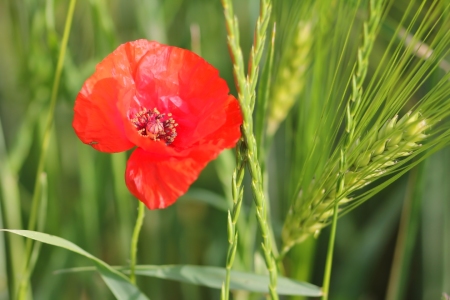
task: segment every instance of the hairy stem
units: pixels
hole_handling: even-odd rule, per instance
[[[139,201],[138,213],[135,226],[133,231],[130,250],[130,281],[134,284],[136,284],[135,270],[137,253],[137,246],[139,238],[139,234],[142,227],[143,222],[145,214],[145,206],[143,202]]]

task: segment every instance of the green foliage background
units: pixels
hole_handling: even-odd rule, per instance
[[[78,0],[75,12],[59,90],[49,151],[45,167],[48,185],[47,209],[39,217],[38,230],[68,239],[111,265],[127,265],[129,246],[138,203],[127,191],[123,178],[128,153],[102,154],[81,143],[71,128],[74,100],[84,80],[93,73],[96,64],[120,44],[134,39],[145,38],[196,51],[219,70],[222,77],[228,81],[232,93],[236,95],[230,58],[228,52],[225,23],[220,1],[202,0]],[[450,151],[448,147],[436,153],[368,201],[339,220],[331,285],[331,299],[382,299],[386,297],[391,269],[399,271],[399,281],[392,284],[400,288],[401,299],[439,299],[443,292],[450,292]],[[1,211],[0,227],[13,229],[26,228],[30,211],[37,166],[54,75],[69,1],[57,0],[2,0],[0,4],[0,130]],[[224,266],[228,244],[226,227],[230,196],[231,177],[234,167],[233,151],[229,150],[205,169],[187,194],[171,207],[158,211],[147,211],[139,243],[138,264],[184,264]],[[54,270],[89,265],[89,261],[59,248],[43,245],[32,278],[33,295],[35,299],[108,299],[113,297],[98,275],[90,272],[53,274]],[[267,163],[272,222],[277,243],[294,188],[289,177],[296,175],[291,153],[304,145],[293,145],[292,125],[303,112],[299,111],[291,114],[274,137]],[[328,238],[328,228],[315,239],[311,238],[291,250],[284,261],[286,276],[321,285]],[[244,196],[245,242],[239,244],[239,258],[233,269],[265,273],[265,265],[259,250],[259,240],[252,210],[251,188],[246,188]],[[218,299],[219,291],[186,284],[143,277],[138,279],[138,285],[151,299]],[[23,238],[1,233],[0,238],[0,299],[9,299],[11,292],[11,268],[24,258],[24,242]],[[274,10],[279,20],[274,65],[274,75],[282,64],[283,42],[292,38],[290,32],[300,18],[310,16],[292,1],[275,1]],[[234,8],[239,20],[241,46],[246,59],[250,50],[259,4],[257,0],[235,1]],[[402,234],[406,237],[405,252],[394,260],[395,247],[400,224],[409,224]],[[357,52],[362,18],[355,17],[355,30],[349,32],[349,48]],[[326,91],[328,82],[305,86],[306,94],[316,98]],[[382,40],[377,40],[372,53],[372,61],[378,61],[386,46]],[[398,2],[387,19],[398,20],[402,15],[402,4]],[[426,90],[442,77],[442,70],[434,73],[422,89]],[[354,57],[343,57],[344,74],[352,69]],[[314,135],[315,124],[302,124],[305,135]],[[261,299],[261,295],[238,294],[235,299]],[[387,22],[380,28],[380,36],[392,34]],[[323,61],[315,65],[324,75],[328,70],[327,64]],[[347,84],[348,77],[337,78],[337,86]],[[330,66],[341,54],[337,48],[334,56],[330,57]],[[325,159],[330,154],[324,149],[318,149]]]

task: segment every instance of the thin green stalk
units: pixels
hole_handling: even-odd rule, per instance
[[[272,250],[271,227],[268,221],[267,208],[267,204],[264,193],[260,166],[257,157],[256,142],[253,135],[251,121],[253,120],[250,112],[244,110],[244,120],[247,120],[247,124],[243,124],[243,134],[248,146],[247,156],[249,163],[250,172],[252,179],[252,189],[254,196],[254,200],[256,207],[256,214],[263,240],[262,246],[266,263],[269,273],[270,280],[269,291],[272,299],[278,299],[278,295],[276,294],[277,276],[277,270],[275,258],[273,256]]]
[[[245,172],[245,148],[241,139],[236,146],[236,167],[233,173],[232,180],[232,191],[233,205],[232,212],[228,211],[228,217],[227,230],[229,246],[227,251],[226,274],[225,280],[222,286],[221,297],[222,300],[229,300],[230,275],[236,253],[238,241],[238,232],[236,226],[239,218],[243,197],[243,188],[242,183]]]
[[[322,300],[328,300],[330,282],[332,266],[334,247],[335,238],[337,225],[338,213],[338,202],[336,201],[334,209],[333,219],[331,227],[330,237],[328,247],[326,262],[325,271],[322,288],[323,293]]]
[[[41,200],[41,204],[39,210],[39,217],[36,230],[41,232],[45,230],[47,212],[48,198],[48,191],[47,174],[43,172],[40,176],[40,182],[42,187]],[[36,242],[33,247],[32,253],[28,270],[31,274],[33,271],[36,263],[40,252],[41,242]]]
[[[1,208],[4,219],[4,228],[17,228],[21,229],[22,223],[20,201],[20,196],[17,172],[14,171],[11,165],[6,148],[3,131],[2,123],[0,119],[0,172]],[[9,264],[10,270],[10,276],[4,278],[8,278],[10,291],[9,292],[11,299],[17,290],[23,277],[23,258],[25,254],[25,244],[22,238],[17,236],[9,236],[7,246],[8,246],[9,254],[6,258]],[[3,233],[0,237],[4,238]]]
[[[251,51],[250,56],[248,76],[245,76],[243,57],[239,44],[239,32],[237,19],[234,15],[231,0],[222,0],[225,16],[228,34],[228,42],[230,53],[233,63],[235,80],[238,91],[241,108],[243,116],[243,123],[241,129],[244,139],[246,148],[246,155],[252,181],[252,188],[256,210],[256,214],[263,240],[262,247],[270,279],[269,288],[269,292],[272,299],[279,299],[276,292],[277,278],[277,272],[276,263],[272,251],[273,244],[271,238],[272,227],[268,221],[267,204],[264,193],[261,168],[258,159],[257,146],[253,130],[253,118],[252,114],[255,103],[255,91],[259,68],[259,64],[262,54],[266,36],[266,32],[271,12],[271,3],[267,0],[260,1],[260,15],[257,21],[254,39],[254,44]]]
[[[326,262],[325,268],[322,288],[323,292],[322,300],[328,300],[331,274],[333,257],[335,238],[337,226],[338,213],[339,205],[339,198],[334,202],[333,216],[329,241]],[[346,161],[345,152],[345,148],[342,148],[340,154],[340,164],[341,176],[339,177],[337,189],[340,195],[344,189],[344,184],[345,184],[343,175],[342,170],[345,170]],[[346,138],[348,139],[348,135]]]
[[[8,261],[6,249],[5,240],[3,235],[0,235],[0,274],[1,278],[4,278],[4,283],[2,287],[0,287],[0,292],[6,299],[9,298],[8,280],[7,265]],[[1,228],[5,228],[4,224],[3,217],[2,205],[0,203],[0,226]]]
[[[236,257],[234,262],[230,266],[230,270],[237,261],[238,267],[246,269],[252,269],[253,258],[252,256],[254,245],[253,239],[255,234],[255,226],[252,226],[253,218],[247,218],[247,216],[252,215],[251,211],[247,210],[243,207],[241,212],[238,213],[235,217],[236,222],[235,232],[239,232],[238,239],[239,251],[236,249]],[[235,206],[236,196],[233,196],[233,186],[235,181],[234,176],[234,172],[241,169],[236,167],[242,159],[237,159],[237,155],[236,150],[240,148],[241,143],[239,141],[234,151],[230,150],[224,151],[220,154],[216,162],[217,173],[222,184],[222,187],[225,193],[228,206],[231,208],[231,212],[234,212]],[[246,291],[240,291],[233,294],[237,299],[242,295],[241,299],[246,299],[248,292]],[[242,172],[245,172],[245,166],[242,166]],[[235,176],[243,179],[244,175]],[[232,180],[230,180],[230,173],[232,176]],[[242,182],[237,185],[241,186]],[[245,158],[245,154],[241,155]]]
[[[130,281],[134,284],[136,284],[135,270],[136,262],[137,250],[137,246],[139,238],[139,234],[142,227],[145,214],[145,206],[143,202],[139,201],[138,213],[135,226],[133,231],[130,249],[131,249],[130,258]]]
[[[46,121],[43,139],[34,187],[29,221],[28,226],[28,230],[33,230],[36,226],[37,218],[39,211],[41,195],[41,181],[40,176],[44,171],[44,167],[50,141],[51,131],[53,124],[53,120],[57,97],[64,61],[66,51],[73,17],[75,8],[76,0],[71,0],[69,6],[59,55],[55,73],[48,113]],[[31,274],[28,271],[32,249],[32,240],[28,239],[26,244],[25,271],[23,279],[21,282],[17,296],[20,299],[24,299],[28,286],[28,279]]]

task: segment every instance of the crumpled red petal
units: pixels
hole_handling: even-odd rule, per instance
[[[199,152],[194,155],[188,157],[180,158],[173,157],[165,160],[155,160],[151,155],[141,148],[137,148],[132,154],[127,163],[125,178],[127,187],[133,195],[145,204],[150,209],[162,209],[174,203],[178,198],[186,192],[191,184],[195,181],[206,164],[208,160]]]
[[[135,85],[134,89],[129,89],[124,97],[120,97],[118,105],[124,121],[128,138],[138,146],[154,154],[162,148],[157,143],[141,137],[128,121],[130,112],[137,111],[142,107],[149,109],[157,108],[161,113],[171,113],[174,119],[179,125],[177,129],[178,136],[170,147],[175,148],[176,152],[166,148],[169,156],[175,155],[184,156],[176,153],[186,149],[206,135],[217,130],[223,123],[224,116],[217,118],[217,114],[224,114],[222,107],[227,100],[229,91],[226,82],[220,78],[217,70],[203,59],[190,51],[175,47],[164,46],[168,50],[155,52],[151,50],[141,57],[134,74]],[[200,124],[208,121],[211,117],[215,118],[215,122],[209,122],[209,126],[201,126]],[[164,153],[158,153],[161,157]]]
[[[134,85],[134,76],[140,61],[143,56],[149,52],[156,53],[167,51],[168,46],[153,41],[143,40],[144,39],[125,43],[121,45],[97,65],[95,73],[86,81],[82,88],[81,92],[87,95],[91,93],[93,86],[100,80],[106,78],[114,78],[119,88],[128,88]]]
[[[213,127],[212,123],[216,122],[222,125],[214,131],[203,137],[197,144],[201,147],[205,147],[208,145],[213,145],[219,152],[224,149],[234,147],[241,135],[240,126],[243,120],[241,111],[238,100],[233,95],[229,95],[226,102],[219,106],[218,107],[218,111],[211,115],[205,122],[200,124],[204,128]]]
[[[138,40],[132,42],[126,43],[120,46],[97,65],[95,73],[89,78],[85,82],[75,102],[75,112],[73,124],[76,133],[83,142],[90,145],[96,149],[103,152],[119,152],[131,149],[135,145],[126,135],[122,118],[117,107],[119,95],[128,90],[134,90],[135,83],[134,78],[140,60],[147,52],[158,53],[166,51],[169,47],[158,43],[145,40]]]
[[[83,91],[79,93],[75,102],[74,113],[73,127],[76,133],[82,142],[90,145],[99,151],[112,153],[126,151],[136,146],[126,137],[122,119],[116,105],[118,94],[117,84],[113,78],[106,78],[99,81],[93,86],[89,95],[86,95]]]

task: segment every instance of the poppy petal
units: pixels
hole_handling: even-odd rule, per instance
[[[197,178],[202,169],[206,166],[207,161],[199,150],[188,157],[180,158],[173,157],[165,160],[160,160],[156,159],[150,154],[141,148],[137,148],[130,157],[127,163],[125,178],[127,186],[131,193],[146,205],[150,209],[162,209],[172,204],[182,195],[187,191],[189,187]]]
[[[233,147],[240,137],[240,126],[242,123],[242,118],[240,108],[238,102],[233,96],[229,96],[227,106],[223,109],[226,113],[225,121],[222,126],[203,141],[192,148],[187,157],[171,157],[167,159],[162,159],[146,151],[141,148],[137,148],[132,154],[128,161],[125,175],[127,187],[133,195],[146,204],[149,209],[159,209],[164,208],[172,204],[182,195],[187,191],[189,187],[197,178],[202,170],[208,162],[216,158],[223,149]]]
[[[180,151],[188,148],[206,135],[217,130],[223,124],[224,114],[222,107],[227,102],[229,90],[225,81],[219,77],[219,72],[201,57],[187,50],[175,47],[163,45],[156,50],[151,49],[141,57],[134,73],[135,88],[134,92],[129,91],[128,95],[119,98],[118,106],[125,123],[129,123],[129,113],[140,111],[143,106],[149,110],[156,108],[162,113],[171,113],[174,120],[178,123],[177,132],[177,137],[171,145],[171,148],[176,148]],[[126,125],[128,136],[136,145],[150,152],[155,152],[155,148],[165,149],[140,136],[132,127]],[[206,127],[198,125],[212,117],[216,120]],[[170,156],[174,153],[166,153]],[[171,152],[168,148],[166,152]]]
[[[118,86],[114,78],[105,78],[97,82],[92,88],[91,93],[87,96],[82,90],[78,95],[75,102],[74,113],[73,127],[76,133],[82,142],[90,145],[99,151],[111,153],[125,151],[130,149],[135,146],[126,136],[122,119],[119,111],[116,106],[118,94]]]
[[[238,100],[233,96],[229,94],[227,101],[221,109],[224,113],[224,121],[220,128],[219,128],[214,132],[203,138],[200,145],[210,144],[214,144],[221,151],[222,149],[234,147],[238,140],[241,136],[241,132],[240,127],[243,121],[240,106]],[[203,124],[204,127],[208,127],[208,124]]]
[[[95,72],[85,83],[81,91],[89,95],[96,82],[105,78],[115,78],[117,85],[121,88],[126,88],[134,85],[134,78],[136,70],[142,57],[149,52],[159,53],[164,51],[168,47],[157,42],[142,39],[122,44],[98,64]]]

